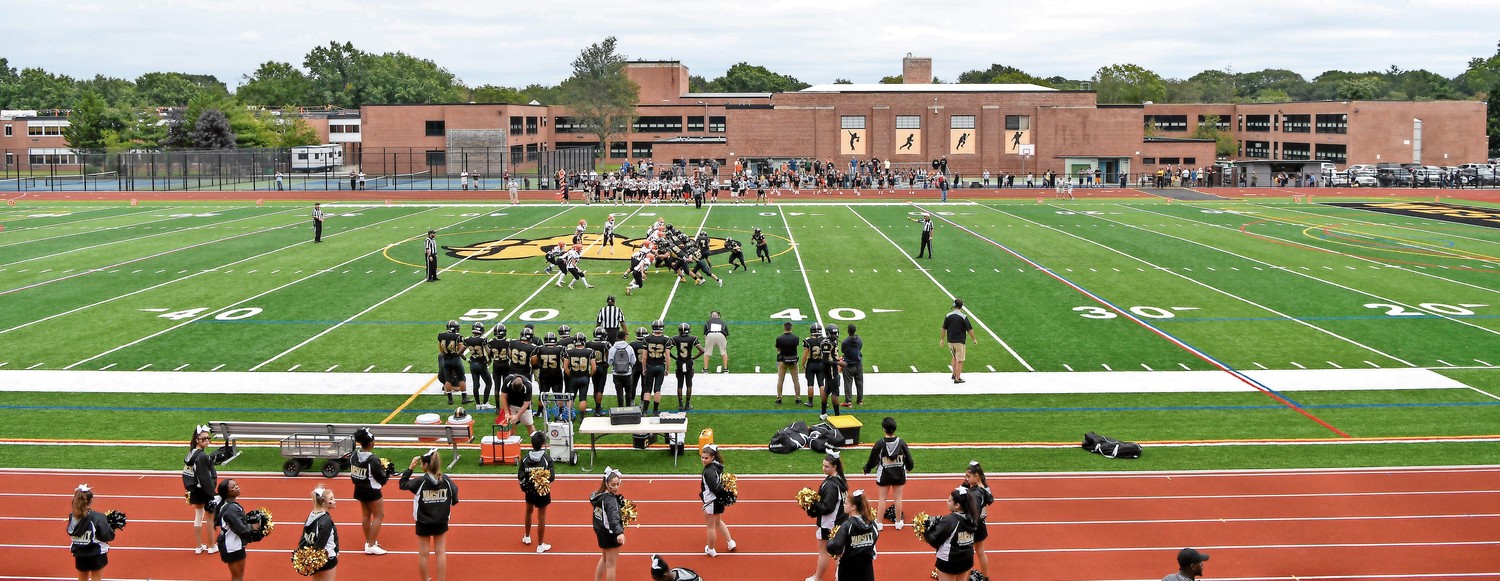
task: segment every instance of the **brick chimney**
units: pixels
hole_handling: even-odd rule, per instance
[[[932,59],[929,57],[914,57],[908,52],[903,59],[903,84],[930,84],[933,78],[932,67]]]

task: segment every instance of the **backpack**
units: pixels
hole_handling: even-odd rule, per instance
[[[633,364],[630,359],[628,351],[629,347],[622,349],[615,349],[610,361],[614,374],[619,375],[631,375],[633,368]]]
[[[1086,450],[1113,459],[1135,459],[1141,456],[1142,448],[1138,443],[1123,441],[1090,432],[1085,435],[1081,447]]]

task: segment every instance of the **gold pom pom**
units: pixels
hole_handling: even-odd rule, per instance
[[[528,472],[528,479],[532,484],[536,494],[542,496],[550,495],[551,489],[551,479],[552,472],[544,467],[531,468]]]
[[[820,494],[812,489],[804,487],[796,493],[796,499],[799,505],[804,511],[809,509],[813,505],[821,500]]]
[[[735,474],[726,472],[723,475],[721,480],[723,487],[730,496],[738,497],[737,478]]]
[[[627,525],[636,523],[639,517],[636,505],[628,499],[621,498],[621,516],[623,524]]]
[[[329,557],[326,549],[311,547],[301,547],[292,554],[292,564],[297,573],[303,576],[310,576],[327,564]]]
[[[872,506],[867,506],[866,514],[864,515],[867,521],[871,523],[876,523],[877,515],[876,509]]]
[[[917,538],[925,541],[925,533],[930,525],[931,517],[924,512],[919,512],[912,518],[912,529]]]
[[[387,474],[392,474],[396,472],[396,468],[393,462],[387,458],[383,457],[379,459],[379,463]]]

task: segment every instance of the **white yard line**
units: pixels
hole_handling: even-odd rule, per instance
[[[0,248],[73,236],[103,232],[169,220],[185,219],[187,216],[176,216],[117,226],[89,230],[85,230],[41,238],[22,240],[1,245]],[[70,228],[73,224],[95,220],[136,217],[147,214],[153,210],[144,211],[89,219],[44,226],[38,226],[14,229],[13,232],[17,232],[55,228]],[[158,210],[172,211],[178,209],[175,207]]]
[[[675,297],[676,292],[682,283],[682,279],[678,277],[674,277],[674,282],[672,288],[660,314],[656,320],[665,320],[670,307]],[[711,203],[703,213],[703,218],[696,232],[701,232],[706,224],[707,218],[713,206]],[[709,249],[701,249],[706,254]]]
[[[1334,338],[1411,367],[1417,367],[1414,364],[1305,321],[1300,320],[1280,311],[1234,294],[1175,271],[1159,266],[1144,259],[1102,243],[1070,233],[1064,230],[1047,225],[992,207],[991,209],[1011,217],[1094,245],[1138,262],[1159,271],[1176,277],[1214,292],[1260,309]],[[1161,234],[1151,230],[1141,229],[1145,231],[1155,233],[1175,239],[1190,242],[1192,241],[1165,234]],[[1090,217],[1112,221],[1107,218],[1091,215]],[[1129,224],[1122,224],[1133,228]]]
[[[6,329],[0,331],[1,335],[53,319],[142,293],[188,280],[224,268],[266,256],[306,244],[311,244],[311,241],[304,240],[290,245],[284,246],[262,253],[203,270],[151,286],[45,317]],[[432,209],[411,213],[363,226],[329,234],[328,237],[336,236],[423,213]],[[233,236],[224,240],[253,235],[261,232],[252,232]]]
[[[797,261],[798,269],[802,274],[805,286],[814,311],[815,319],[820,326],[822,325],[821,312],[817,303],[803,264],[798,247],[793,235],[785,212],[778,209],[777,213],[782,218],[784,226],[787,232],[788,238]],[[780,207],[781,203],[776,205]]]
[[[1368,212],[1353,208],[1338,206],[1319,206],[1340,211],[1340,213],[1349,215],[1347,221],[1355,222],[1371,226],[1387,227],[1418,232],[1435,237],[1455,238],[1487,244],[1500,244],[1500,242],[1463,236],[1446,232],[1435,232],[1419,228],[1389,223],[1384,223],[1363,219],[1370,217]],[[1277,210],[1309,215],[1324,219],[1333,219],[1328,215],[1289,207],[1273,206]],[[1452,224],[1452,222],[1444,222],[1444,224]],[[1343,220],[1342,215],[1339,219]]]
[[[1290,268],[1281,267],[1227,250],[1199,242],[1178,237],[1118,221],[1099,215],[1089,215],[1089,217],[1160,235],[1207,248],[1245,260],[1253,262],[1278,270],[1300,276],[1348,291],[1429,314],[1492,334],[1500,335],[1500,331],[1494,330],[1443,314],[1417,308],[1414,306],[1365,291],[1297,271]],[[1500,289],[1486,288],[1425,273],[1398,267],[1394,269],[1500,294]],[[1291,244],[1309,249],[1320,250],[1319,248],[1293,241],[1276,238]],[[1376,261],[1351,255],[1343,255],[1369,263],[1382,264]],[[1210,226],[1238,232],[1238,230],[1215,224],[1203,223]],[[1148,210],[1136,209],[1136,211],[1159,215]],[[1195,220],[1184,218],[1190,222]]]
[[[247,220],[269,217],[296,211],[296,209],[290,209],[281,211],[255,215],[241,218],[197,226],[156,233],[137,237],[107,242],[79,248],[72,249],[52,254],[25,259],[9,263],[0,264],[0,268],[69,254],[116,244],[134,242],[145,239],[185,232]],[[267,230],[283,228],[293,224],[267,227],[261,230]]]
[[[336,324],[314,335],[292,347],[250,368],[249,371],[255,371],[266,365],[275,361],[326,335],[352,321],[428,282],[423,279],[351,316]],[[517,232],[517,234],[524,232],[545,223],[570,210],[576,206],[569,207]],[[477,215],[449,226],[448,228],[474,220],[488,216],[488,212],[482,212]],[[445,272],[463,263],[474,255],[469,255],[452,264],[439,271]]]

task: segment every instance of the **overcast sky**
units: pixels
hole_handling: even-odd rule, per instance
[[[816,85],[842,78],[865,83],[898,73],[905,53],[933,58],[935,76],[951,82],[962,72],[1000,62],[1042,77],[1088,78],[1103,65],[1132,62],[1170,78],[1185,78],[1207,69],[1246,71],[1286,67],[1310,79],[1326,70],[1426,69],[1450,78],[1464,71],[1470,58],[1494,55],[1500,36],[1500,0],[1264,1],[1238,4],[1204,0],[1076,1],[1011,0],[769,0],[726,2],[703,0],[604,1],[428,0],[0,0],[0,53],[14,68],[35,67],[80,78],[101,74],[130,79],[153,70],[215,75],[233,89],[262,62],[273,60],[299,65],[313,46],[344,40],[369,53],[401,51],[437,62],[471,86],[556,84],[568,76],[571,62],[582,47],[611,35],[618,37],[620,52],[635,60],[680,60],[696,75],[714,78],[742,60]]]

